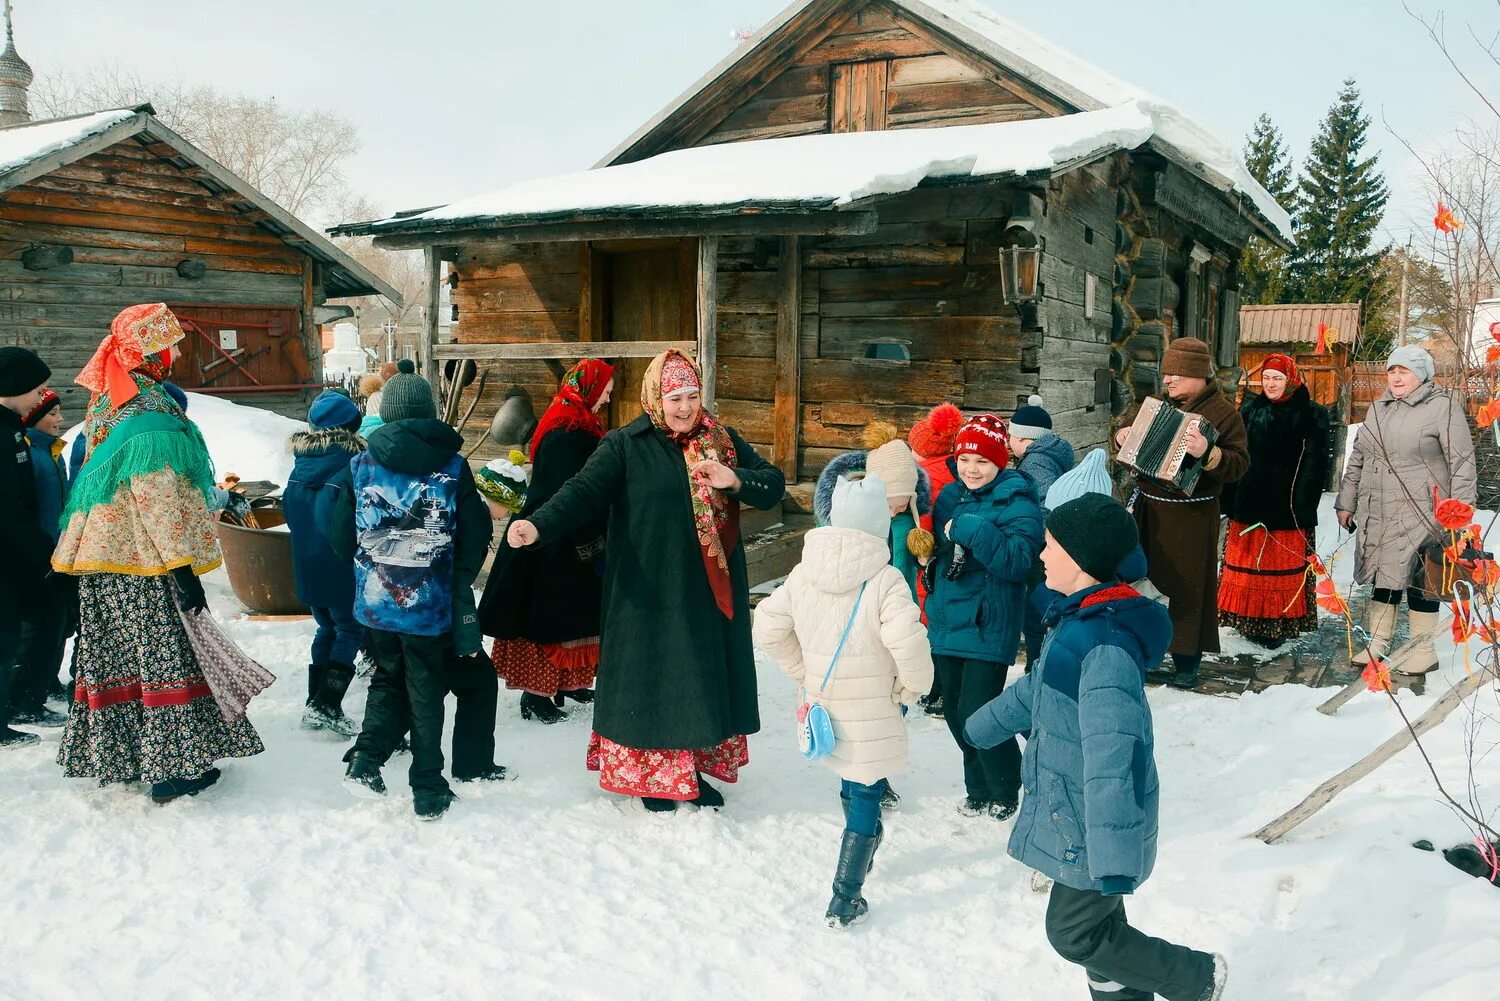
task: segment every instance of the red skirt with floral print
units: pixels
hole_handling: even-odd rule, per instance
[[[498,676],[504,680],[508,689],[524,691],[550,698],[562,691],[575,691],[593,687],[599,661],[599,637],[592,637],[558,644],[537,644],[524,639],[497,639],[493,645],[492,660]]]
[[[600,785],[604,790],[625,795],[687,801],[695,799],[699,794],[698,772],[730,783],[736,782],[739,769],[749,763],[748,742],[745,735],[735,735],[710,748],[698,750],[642,749],[626,747],[593,733],[587,749],[587,768],[600,773]]]

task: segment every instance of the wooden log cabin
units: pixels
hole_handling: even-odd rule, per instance
[[[138,302],[165,301],[179,317],[187,333],[172,379],[189,391],[219,395],[303,419],[309,398],[322,388],[320,339],[316,325],[328,299],[380,294],[400,300],[395,291],[315,231],[161,123],[149,105],[69,118],[20,124],[0,129],[0,344],[19,344],[37,351],[54,371],[52,383],[70,417],[81,416],[88,392],[73,382],[121,308]]]
[[[542,405],[568,362],[590,354],[620,360],[612,418],[616,427],[639,412],[637,385],[646,359],[670,343],[694,352],[706,367],[713,406],[795,480],[811,480],[836,452],[857,446],[865,424],[881,418],[907,428],[938,401],[1007,414],[1039,390],[1062,433],[1080,450],[1096,446],[1159,384],[1158,360],[1171,338],[1191,335],[1209,341],[1229,387],[1238,379],[1236,263],[1252,234],[1285,247],[1291,230],[1285,214],[1242,167],[1236,154],[1180,115],[969,0],[798,0],[589,171],[523,183],[440,208],[338,227],[332,232],[374,236],[377,246],[424,249],[434,278],[446,262],[454,315],[453,344],[429,331],[428,371],[459,358],[491,368],[469,438],[479,436],[506,393],[521,385]]]

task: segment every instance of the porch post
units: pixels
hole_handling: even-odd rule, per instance
[[[439,325],[439,315],[441,300],[442,258],[438,247],[430,245],[424,248],[424,257],[426,276],[426,299],[424,313],[424,331],[419,360],[423,375],[432,386],[436,395],[441,397],[442,389],[437,361],[434,349],[438,341]]]
[[[696,274],[696,335],[698,354],[697,360],[703,375],[703,401],[705,407],[712,408],[715,400],[716,372],[717,282],[718,236],[699,237]]]
[[[773,461],[782,471],[789,483],[796,481],[798,470],[798,446],[800,431],[800,336],[801,294],[800,237],[793,235],[780,238],[777,274],[777,318],[775,348],[775,395],[773,411]]]

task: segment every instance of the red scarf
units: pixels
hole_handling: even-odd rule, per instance
[[[1272,354],[1261,364],[1262,372],[1271,371],[1278,372],[1286,377],[1286,386],[1281,396],[1273,399],[1266,395],[1267,400],[1275,404],[1281,404],[1290,399],[1296,389],[1303,385],[1299,370],[1294,360],[1289,356],[1282,354]]]
[[[614,374],[614,367],[599,359],[583,359],[565,373],[555,396],[539,422],[532,438],[530,461],[535,462],[540,444],[546,435],[555,430],[582,430],[597,438],[602,438],[606,430],[594,410]]]

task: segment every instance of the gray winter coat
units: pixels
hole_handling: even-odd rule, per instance
[[[1355,581],[1388,590],[1409,587],[1412,560],[1421,545],[1441,533],[1433,515],[1435,486],[1440,498],[1455,497],[1472,505],[1476,499],[1477,477],[1473,438],[1461,398],[1428,381],[1403,400],[1397,400],[1388,390],[1372,405],[1357,436],[1336,501],[1336,510],[1353,512],[1358,532]]]

